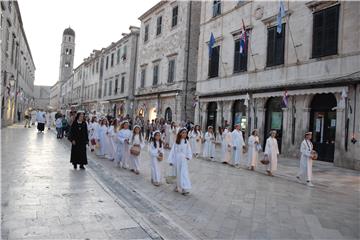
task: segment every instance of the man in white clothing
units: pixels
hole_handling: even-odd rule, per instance
[[[242,158],[243,158],[243,148],[245,147],[245,143],[244,141],[242,132],[240,128],[240,124],[238,122],[236,125],[235,123],[235,128],[232,132],[232,144],[234,152],[233,161],[233,165],[236,167],[238,167]]]
[[[40,108],[36,115],[37,127],[37,128],[39,132],[43,132],[44,130],[46,118],[45,117],[45,112],[41,111],[43,110],[41,109]]]
[[[265,149],[264,153],[265,157],[269,160],[269,164],[267,166],[267,170],[268,176],[273,176],[273,172],[277,170],[277,163],[278,159],[279,151],[278,145],[276,137],[277,132],[274,130],[273,129],[270,133],[270,136],[266,141]]]
[[[312,136],[312,132],[309,132],[305,133],[305,139],[302,141],[300,149],[301,154],[300,165],[300,171],[297,176],[298,181],[301,182],[301,179],[306,179],[306,182],[307,186],[312,187],[314,186],[311,181],[312,179],[312,161],[314,152],[313,149],[313,145],[311,141]]]

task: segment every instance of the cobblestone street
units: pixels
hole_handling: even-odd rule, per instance
[[[359,172],[335,167],[328,163],[314,162],[314,189],[295,182],[295,176],[299,162],[292,159],[281,159],[279,169],[273,178],[267,177],[263,166],[259,166],[254,173],[243,168],[237,169],[222,164],[201,159],[194,159],[189,162],[190,176],[193,187],[189,196],[183,196],[173,191],[173,186],[164,183],[159,188],[150,184],[150,160],[146,147],[141,156],[141,175],[136,175],[127,170],[116,168],[110,160],[96,158],[94,154],[88,152],[89,164],[86,171],[74,170],[69,163],[70,148],[68,140],[58,140],[53,132],[47,131],[43,134],[37,134],[36,130],[16,126],[2,130],[2,239],[26,238],[61,239],[65,238],[98,239],[110,238],[115,239],[152,239],[161,237],[165,239],[328,239],[356,239],[360,238],[359,223]],[[167,171],[167,163],[161,162],[163,177]]]

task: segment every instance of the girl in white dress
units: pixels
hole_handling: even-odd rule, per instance
[[[206,158],[210,158],[212,161],[215,155],[215,137],[213,132],[213,128],[212,126],[208,126],[208,130],[205,134],[204,139],[205,141],[204,146],[203,157]]]
[[[151,164],[151,181],[153,185],[158,186],[161,184],[161,176],[160,169],[159,165],[164,155],[163,143],[161,139],[161,135],[160,131],[156,130],[153,134],[152,140],[150,144],[150,148]]]
[[[177,131],[177,127],[175,122],[172,122],[170,128],[169,133],[170,131],[169,138],[169,147],[170,147],[174,144],[176,137]]]
[[[189,142],[187,139],[187,128],[181,128],[178,133],[174,144],[169,154],[168,161],[171,166],[175,166],[176,172],[176,184],[175,191],[180,192],[184,195],[188,195],[191,188],[191,184],[189,176],[188,165],[187,161],[192,160],[192,153]]]
[[[196,157],[198,157],[200,155],[202,147],[202,141],[203,137],[202,132],[199,125],[195,125],[194,129],[193,130],[190,134],[191,136],[194,140],[194,147],[192,149]]]
[[[259,130],[255,129],[252,131],[252,135],[249,137],[248,142],[248,166],[250,170],[254,171],[258,161],[259,149],[260,143],[258,135],[258,131]]]
[[[118,142],[117,147],[117,154],[116,161],[118,166],[126,169],[129,165],[130,149],[129,145],[132,133],[129,129],[129,122],[125,120],[125,121],[122,122],[121,126],[121,130],[118,132],[117,137]]]
[[[107,142],[105,137],[107,129],[106,125],[105,124],[105,119],[101,119],[100,121],[100,125],[98,126],[96,135],[97,137],[97,141],[99,145],[98,151],[97,151],[96,155],[98,155],[100,157],[105,157],[106,151],[106,142]]]
[[[268,158],[269,162],[269,163],[267,166],[267,172],[269,176],[273,176],[273,172],[277,170],[277,164],[279,152],[278,145],[276,137],[275,139],[277,132],[274,130],[270,132],[271,136],[266,140],[265,150],[264,153],[266,158]]]
[[[222,133],[222,152],[223,156],[222,161],[223,164],[229,164],[231,160],[232,156],[232,135],[230,131],[229,132],[230,126],[226,126],[224,129],[224,131]]]
[[[109,142],[109,154],[108,159],[112,161],[114,161],[116,153],[116,146],[115,139],[117,131],[117,121],[115,118],[111,123],[109,128],[108,129],[107,134]]]
[[[139,155],[135,155],[131,153],[129,159],[130,160],[129,163],[130,170],[134,172],[135,174],[139,174],[140,164],[140,159],[141,150],[144,146],[144,140],[141,132],[141,128],[139,125],[135,125],[133,128],[133,130],[130,142],[130,147],[134,147],[135,146],[140,148],[140,152]]]

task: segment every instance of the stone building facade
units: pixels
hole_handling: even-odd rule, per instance
[[[1,122],[2,126],[6,126],[15,122],[19,115],[22,121],[25,110],[34,105],[34,98],[33,98],[35,74],[35,66],[27,39],[24,30],[18,3],[17,1],[0,1],[1,5],[1,79],[2,83],[1,92]]]
[[[60,91],[59,86],[59,82],[58,80],[55,84],[50,87],[50,106],[57,110],[58,108],[59,110],[59,97]]]
[[[40,108],[46,110],[47,110],[50,105],[50,90],[51,86],[34,85],[34,104],[35,108]]]
[[[197,1],[161,1],[138,18],[141,21],[137,67],[137,73],[135,89],[135,110],[134,115],[144,116],[146,120],[151,120],[157,117],[164,117],[166,120],[180,122],[180,120],[193,119],[194,111],[193,104],[196,81],[196,72],[197,62],[196,60],[199,34],[200,10],[201,2]]]
[[[283,156],[299,157],[299,147],[305,132],[312,131],[314,144],[321,160],[333,162],[337,166],[360,169],[360,76],[359,72],[360,60],[360,45],[359,36],[360,6],[359,2],[343,1],[322,2],[318,1],[291,1],[284,4],[285,14],[281,19],[281,27],[277,28],[278,2],[238,1],[202,1],[196,94],[199,103],[196,107],[195,121],[201,123],[203,128],[209,125],[220,126],[227,124],[241,123],[247,137],[254,128],[259,129],[261,141],[265,143],[269,130],[274,129],[278,131],[278,142]],[[216,40],[209,55],[209,45],[211,32]]]

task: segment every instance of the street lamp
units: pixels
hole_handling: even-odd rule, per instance
[[[9,79],[10,85],[12,88],[15,84],[15,82],[14,75],[11,75]]]

